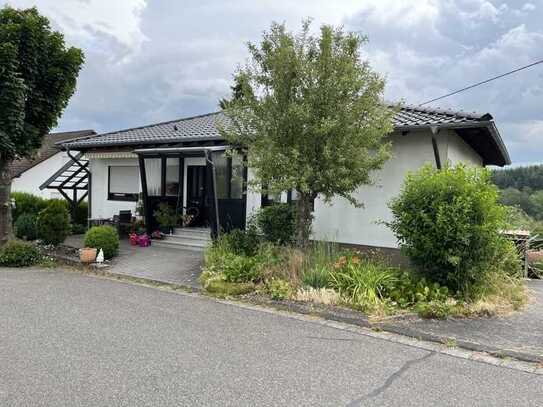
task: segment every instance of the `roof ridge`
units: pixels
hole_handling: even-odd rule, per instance
[[[203,114],[175,119],[162,122],[153,123],[151,124],[122,129],[120,130],[97,134],[94,136],[99,137],[114,134],[121,133],[129,131],[143,129],[156,126],[169,124],[172,123],[190,120],[205,117],[222,113],[222,109],[221,111],[217,111]]]
[[[405,110],[416,111],[427,113],[432,113],[443,114],[452,116],[457,117],[461,117],[480,120],[484,120],[490,115],[489,119],[492,119],[492,116],[488,113],[482,114],[475,112],[469,112],[462,110],[455,110],[451,108],[428,107],[424,107],[419,105],[409,104],[400,104],[400,108]]]

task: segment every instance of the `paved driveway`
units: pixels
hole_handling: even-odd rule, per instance
[[[164,247],[154,246],[144,248],[137,246],[131,246],[126,238],[120,241],[120,247],[118,256],[111,261],[108,271],[115,273],[139,277],[170,283],[179,284],[196,288],[200,286],[198,279],[201,272],[201,268],[203,264],[203,252]],[[70,236],[66,239],[65,244],[74,247],[83,247],[82,236]]]
[[[529,353],[543,357],[543,280],[533,280],[526,283],[532,294],[532,300],[525,310],[506,317],[447,320],[425,320],[407,321],[402,323],[412,328],[427,333],[452,337],[498,348]]]
[[[364,405],[387,406],[543,406],[543,376],[536,375],[453,357],[311,322],[216,302],[208,298],[185,294],[178,294],[75,273],[52,271],[0,271],[0,406],[355,406]]]

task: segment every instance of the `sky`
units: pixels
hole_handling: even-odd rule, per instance
[[[312,18],[315,31],[322,24],[342,25],[346,31],[353,31],[368,37],[369,43],[362,48],[362,57],[386,78],[385,98],[414,105],[543,58],[543,0],[277,0],[0,0],[0,5],[7,4],[20,8],[35,6],[50,19],[54,28],[64,33],[67,43],[85,50],[86,61],[79,78],[77,90],[55,130],[64,131],[92,128],[99,132],[116,130],[218,110],[218,99],[228,95],[233,72],[248,59],[247,41],[256,42],[273,21],[284,22],[289,30],[298,31],[304,18]],[[516,166],[543,162],[543,64],[435,103],[430,106],[492,114]]]

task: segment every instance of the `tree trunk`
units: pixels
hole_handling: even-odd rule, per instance
[[[11,237],[12,232],[11,209],[10,190],[11,192],[11,176],[9,168],[10,161],[0,159],[0,247]]]
[[[296,242],[298,247],[305,248],[309,245],[309,241],[313,216],[313,206],[315,195],[310,193],[302,193],[298,192],[296,219]]]

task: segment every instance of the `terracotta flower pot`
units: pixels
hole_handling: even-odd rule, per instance
[[[80,250],[80,259],[81,263],[92,263],[95,261],[97,254],[97,249],[95,248],[83,248],[81,249]]]

